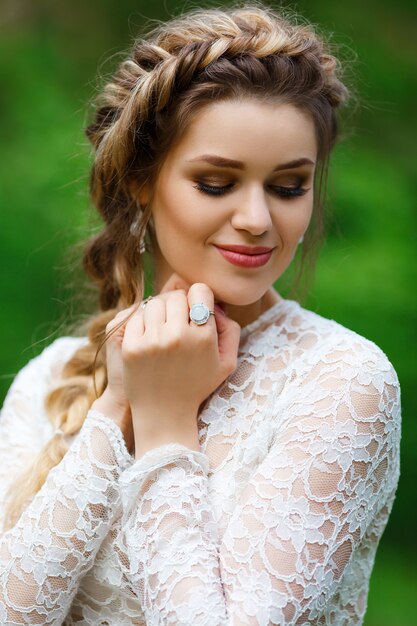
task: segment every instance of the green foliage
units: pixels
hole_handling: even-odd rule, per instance
[[[416,546],[414,519],[417,511],[415,452],[417,440],[415,395],[416,373],[416,185],[414,148],[416,120],[412,94],[415,89],[417,36],[415,4],[407,1],[351,2],[347,4],[326,0],[282,4],[295,9],[332,36],[333,43],[338,45],[359,93],[360,106],[353,122],[346,118],[344,128],[352,131],[334,152],[329,187],[329,232],[318,263],[315,284],[305,306],[350,328],[378,344],[395,366],[401,383],[403,412],[402,475],[394,509],[380,548],[372,578],[366,626],[410,626],[416,613],[415,575],[407,562],[409,551]],[[2,164],[0,183],[1,350],[0,365],[0,394],[3,398],[17,370],[62,331],[62,323],[83,304],[84,292],[71,270],[75,263],[66,251],[70,245],[87,237],[94,225],[87,193],[89,152],[83,130],[89,110],[87,102],[94,94],[97,69],[106,74],[117,64],[115,53],[128,47],[132,37],[147,19],[164,18],[178,10],[175,2],[155,3],[143,1],[75,0],[56,3],[4,2],[0,47]]]

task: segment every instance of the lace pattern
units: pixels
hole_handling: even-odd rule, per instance
[[[117,488],[117,482],[124,469],[133,461],[120,437],[120,431],[112,420],[94,411],[90,411],[80,431],[79,436],[61,462],[49,472],[46,482],[12,529],[4,533],[0,540],[0,623],[37,624],[52,624],[61,623],[77,590],[79,581],[83,574],[93,566],[96,553],[120,506],[120,494]]]
[[[303,308],[294,301],[281,300],[242,331],[237,370],[207,399],[198,416],[200,452],[172,442],[150,451],[136,461],[127,452],[120,430],[108,416],[90,412],[80,432],[62,462],[50,472],[47,482],[29,505],[15,527],[0,537],[0,624],[75,624],[255,626],[361,625],[365,613],[369,581],[378,543],[385,529],[393,505],[400,472],[399,460],[401,429],[400,386],[393,365],[375,344],[338,324]],[[48,371],[59,371],[61,349],[53,344],[18,376],[8,395],[0,420],[0,459],[6,454],[15,429],[20,430],[23,451],[26,435],[37,428],[45,442],[47,418],[40,414],[29,420],[38,386],[44,394]],[[79,340],[67,338],[54,343],[67,342],[67,358]]]

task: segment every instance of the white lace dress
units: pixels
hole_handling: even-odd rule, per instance
[[[334,322],[305,309],[295,301],[282,299],[242,330],[237,369],[206,401],[198,417],[201,450],[197,452],[175,443],[152,449],[137,461],[127,451],[120,429],[107,417],[91,411],[62,461],[51,472],[14,527],[0,536],[0,624],[147,626],[333,625],[352,626],[361,625],[366,608],[369,580],[377,547],[392,508],[400,472],[399,459],[401,430],[400,389],[396,372],[384,353],[372,342]],[[65,337],[57,340],[20,372],[11,387],[0,418],[0,524],[3,516],[6,489],[54,432],[43,407],[44,394],[58,378],[64,362],[85,339]]]

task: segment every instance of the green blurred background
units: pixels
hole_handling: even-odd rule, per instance
[[[380,346],[396,368],[402,389],[403,422],[401,479],[393,511],[378,551],[370,591],[365,626],[411,626],[417,623],[416,521],[417,501],[416,361],[417,328],[416,265],[416,181],[417,9],[414,1],[318,1],[283,2],[331,34],[346,62],[361,100],[359,111],[345,120],[346,135],[333,154],[328,200],[329,232],[318,262],[315,282],[305,306],[360,333]],[[162,3],[145,0],[68,0],[52,1],[4,0],[0,6],[0,126],[1,146],[0,199],[0,272],[2,303],[0,310],[0,395],[2,400],[16,372],[64,330],[62,324],[82,309],[85,293],[80,291],[75,257],[67,252],[71,245],[85,238],[94,226],[88,195],[89,148],[83,134],[91,99],[99,86],[98,74],[109,75],[138,29],[149,19],[164,19],[188,6],[220,6],[220,2],[186,4],[168,0]]]

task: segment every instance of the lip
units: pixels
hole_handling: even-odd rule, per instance
[[[221,249],[239,253],[247,255],[251,255],[267,253],[271,252],[274,249],[269,247],[256,246],[252,246],[236,245],[232,244],[228,245],[223,245],[215,244],[217,248],[221,248]]]
[[[267,249],[268,251],[264,253],[250,254],[246,254],[229,249],[223,248],[215,245],[221,255],[232,264],[237,266],[250,268],[254,268],[262,266],[268,262],[272,255],[274,249]]]

